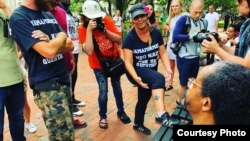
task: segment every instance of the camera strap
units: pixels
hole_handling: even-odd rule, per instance
[[[0,20],[2,20],[3,24],[3,36],[7,38],[7,36],[8,38],[10,34],[8,33],[10,33],[9,30],[9,24],[8,26],[9,22],[9,19],[4,19],[4,18],[0,16]]]
[[[96,40],[92,34],[93,46],[94,46],[94,50],[99,61],[101,62],[106,59],[104,57],[100,50],[99,45],[98,45]],[[114,43],[113,45],[113,51],[114,49]],[[113,55],[112,58],[113,60]]]

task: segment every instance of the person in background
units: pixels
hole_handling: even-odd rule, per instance
[[[8,20],[12,12],[9,6],[2,0],[0,0],[0,57],[0,112],[0,140],[2,141],[4,140],[4,136],[3,132],[4,128],[4,124],[5,108],[8,115],[10,134],[13,141],[25,141],[26,139],[24,135],[24,119],[23,115],[24,101],[25,97],[24,90],[23,78],[19,63],[18,54],[16,46],[14,40],[12,40],[9,33],[8,24]]]
[[[144,8],[148,9],[148,10],[147,14],[148,12],[149,22],[151,25],[152,26],[159,28],[158,21],[157,23],[155,12],[153,6],[150,4],[149,4]]]
[[[99,104],[99,112],[100,118],[99,123],[99,127],[103,129],[107,129],[108,127],[107,115],[108,89],[108,81],[107,83],[108,78],[105,74],[104,70],[101,64],[95,48],[99,48],[101,54],[106,58],[111,58],[111,57],[115,59],[120,56],[118,46],[121,42],[121,37],[120,33],[117,29],[112,19],[106,15],[106,13],[102,11],[100,5],[97,1],[92,0],[88,0],[83,3],[81,17],[82,15],[83,26],[82,30],[79,35],[80,39],[83,43],[83,48],[88,56],[89,64],[93,70],[98,84],[99,90],[98,102]],[[120,76],[111,76],[111,83],[116,102],[117,108],[118,109],[117,114],[118,118],[125,124],[132,122],[125,112],[120,81]],[[99,21],[101,23],[96,23]]]
[[[243,24],[242,25],[240,31],[239,42],[236,48],[227,48],[229,47],[222,46],[217,42],[213,36],[209,35],[209,38],[211,38],[211,41],[205,40],[202,42],[202,46],[203,46],[205,51],[216,54],[221,60],[225,61],[229,61],[235,63],[240,64],[248,68],[250,68],[250,50],[249,52],[250,44],[250,33],[249,35],[250,27],[250,18],[249,20],[250,14],[250,0],[238,0],[236,3],[237,9],[238,7],[239,15],[242,17],[247,18]]]
[[[230,22],[230,18],[231,16],[229,12],[226,12],[226,13],[224,17],[224,31],[226,31]]]
[[[120,33],[122,30],[122,17],[120,15],[120,10],[116,10],[115,12],[115,16],[114,14],[113,19],[118,30]]]
[[[25,96],[24,109],[23,113],[24,111],[25,127],[30,133],[35,133],[37,129],[36,130],[36,126],[32,123],[30,118],[31,114],[31,110],[27,99],[28,89],[27,91],[28,87],[27,76],[28,74],[26,68],[26,64],[24,58],[22,56],[21,51],[18,51],[18,54],[20,62],[20,66],[22,71],[24,82],[24,90]]]
[[[207,30],[207,21],[206,19],[202,19],[201,16],[203,12],[204,6],[204,1],[202,0],[192,0],[189,10],[190,15],[189,16],[190,21],[188,27],[186,25],[188,18],[187,14],[179,18],[174,29],[173,34],[173,39],[172,37],[173,42],[181,42],[182,44],[181,48],[176,57],[177,66],[179,73],[179,77],[180,87],[178,91],[178,96],[177,103],[182,101],[185,92],[187,88],[188,79],[190,78],[194,78],[197,76],[199,69],[199,59],[201,48],[201,43],[195,41],[196,35],[200,32],[204,30]],[[184,30],[189,29],[189,32]]]
[[[130,82],[138,87],[138,100],[136,104],[135,111],[135,118],[133,128],[135,130],[144,133],[146,136],[151,134],[151,130],[144,125],[144,117],[148,102],[152,95],[154,102],[156,109],[156,115],[155,120],[165,126],[171,126],[179,123],[179,121],[171,117],[165,108],[164,97],[165,81],[168,81],[172,76],[172,72],[171,70],[168,56],[165,50],[164,44],[162,36],[160,32],[157,28],[151,26],[148,22],[148,17],[144,7],[146,6],[141,3],[138,3],[130,8],[129,12],[131,16],[132,20],[133,28],[127,35],[123,43],[124,62],[128,73],[127,75]],[[165,70],[163,75],[157,71],[158,62],[158,58],[161,58]]]
[[[217,32],[218,30],[218,28],[219,14],[216,12],[213,11],[215,10],[213,5],[211,5],[213,4],[209,5],[209,11],[205,16],[205,18],[208,22],[208,26],[207,30],[210,32]]]
[[[250,125],[250,109],[249,111],[250,103],[250,70],[240,65],[221,61],[205,67],[201,69],[196,79],[189,79],[189,90],[186,97],[185,105],[192,117],[194,126],[195,125],[243,125],[241,124]]]
[[[70,8],[70,0],[61,0],[62,8],[66,11],[67,27],[67,33],[68,35],[71,39],[73,43],[74,47],[73,53],[74,57],[73,58],[74,64],[74,68],[72,74],[71,72],[72,82],[72,86],[71,84],[72,92],[73,109],[73,113],[75,112],[79,112],[80,110],[75,106],[84,106],[86,105],[85,102],[78,100],[75,97],[75,87],[77,79],[78,73],[78,65],[79,47],[79,39],[77,31],[76,24],[75,20],[71,12],[69,6]]]
[[[235,25],[231,25],[227,28],[226,32],[227,36],[227,40],[225,44],[224,45],[228,47],[236,46],[237,45],[239,41],[239,36],[238,38],[239,32],[239,31]]]
[[[34,99],[35,103],[42,112],[43,119],[48,130],[49,140],[61,140],[74,141],[74,132],[72,110],[72,103],[69,77],[65,59],[62,53],[68,52],[73,50],[73,46],[71,40],[67,37],[66,33],[62,31],[56,20],[49,12],[50,4],[48,1],[34,0],[23,0],[24,3],[14,11],[10,18],[10,25],[13,39],[15,40],[21,51],[29,69],[29,82],[30,86],[33,91]],[[15,126],[17,126],[17,122],[15,122]]]
[[[50,13],[54,16],[58,23],[67,34],[69,34],[73,32],[72,26],[75,27],[75,23],[71,21],[69,23],[68,18],[66,13],[61,7],[57,6],[61,3],[57,0],[51,0],[50,3]],[[74,56],[71,55],[73,55],[72,52],[65,52],[67,53],[63,53],[64,58],[65,56],[68,72],[69,72],[69,76],[71,85],[72,87],[72,79],[71,77],[74,70],[75,69]],[[87,126],[87,125],[86,121],[80,121],[80,119],[78,119],[74,118],[73,124],[75,128],[83,128]],[[78,109],[73,102],[73,116],[79,116],[83,115],[83,112]],[[73,35],[71,35],[67,37],[70,37],[73,44],[74,47],[74,43],[71,36]],[[73,101],[73,95],[72,97],[72,103]]]
[[[182,0],[173,0],[170,5],[172,7],[169,10],[169,17],[168,17],[166,22],[164,26],[165,31],[170,33],[169,36],[169,38],[167,44],[167,48],[166,48],[170,61],[170,66],[174,76],[176,55],[173,52],[170,48],[169,46],[172,42],[173,31],[176,24],[176,22],[181,16],[189,14],[183,11],[185,11],[184,6],[182,2]],[[173,76],[166,87],[166,89],[167,91],[173,89]]]

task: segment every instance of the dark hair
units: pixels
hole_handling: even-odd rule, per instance
[[[249,110],[250,104],[250,70],[240,65],[221,61],[222,62],[215,63],[216,67],[215,68],[215,72],[205,78],[202,84],[203,88],[202,89],[202,97],[210,97],[212,105],[211,109],[214,115],[215,124],[250,124],[250,108]]]
[[[155,12],[153,11],[151,16],[149,18],[149,22],[152,24],[156,22]]]

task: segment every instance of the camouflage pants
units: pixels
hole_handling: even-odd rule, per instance
[[[34,100],[36,104],[42,112],[42,114],[44,121],[49,133],[49,139],[52,141],[73,141],[74,139],[74,129],[72,121],[73,121],[72,111],[71,92],[69,87],[64,85],[60,85],[60,90],[42,91],[34,91]]]

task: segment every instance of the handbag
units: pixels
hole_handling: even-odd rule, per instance
[[[171,50],[172,50],[175,55],[177,55],[180,50],[182,46],[182,43],[180,42],[172,42],[169,46]]]
[[[125,73],[125,65],[123,60],[119,57],[115,59],[112,58],[114,57],[108,58],[104,58],[95,39],[94,38],[93,36],[93,43],[95,52],[103,68],[104,72],[104,74],[108,77],[119,77]]]

